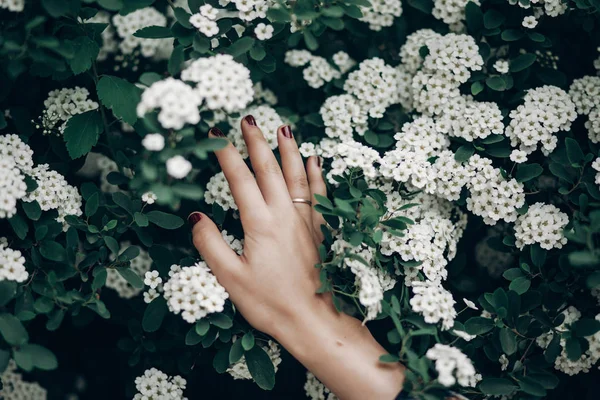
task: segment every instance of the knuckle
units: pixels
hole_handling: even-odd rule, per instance
[[[280,175],[281,173],[281,169],[279,165],[276,161],[271,161],[271,160],[262,163],[259,169],[260,173],[268,175]]]
[[[306,176],[302,175],[298,174],[300,175],[296,175],[291,178],[291,183],[293,187],[305,190],[309,188],[309,183]]]

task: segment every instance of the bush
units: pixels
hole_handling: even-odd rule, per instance
[[[600,352],[600,77],[598,0],[489,1],[396,0],[206,1],[112,0],[0,1],[1,30],[0,143],[0,365],[4,398],[63,398],[73,394],[86,398],[141,398],[147,385],[162,379],[175,398],[199,398],[210,388],[225,397],[300,398],[324,398],[327,389],[289,357],[273,340],[245,323],[194,249],[183,219],[190,211],[203,210],[222,227],[224,238],[240,253],[244,239],[231,192],[212,154],[227,142],[206,136],[217,125],[244,155],[239,120],[252,113],[276,151],[275,129],[282,124],[292,125],[304,156],[322,156],[330,197],[319,197],[317,208],[330,224],[321,251],[322,292],[333,292],[336,307],[365,321],[389,352],[380,359],[407,365],[406,389],[419,399],[438,399],[447,388],[471,398],[591,398]],[[172,295],[183,286],[206,293],[213,301],[182,308]]]

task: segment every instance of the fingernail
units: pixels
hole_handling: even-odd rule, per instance
[[[286,138],[290,138],[290,140],[293,136],[290,126],[286,125],[281,128],[281,130],[283,134]]]
[[[220,137],[225,137],[225,134],[218,128],[216,127],[214,127],[210,129],[209,133],[215,136]]]
[[[322,163],[322,157],[318,156],[316,156],[316,160],[318,168],[319,167],[321,167]]]
[[[188,217],[188,222],[190,225],[192,227],[201,220],[202,216],[199,212],[192,212]]]
[[[253,126],[257,126],[255,119],[252,115],[247,115],[244,119],[249,125]]]

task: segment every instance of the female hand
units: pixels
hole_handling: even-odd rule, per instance
[[[323,240],[320,227],[325,221],[309,204],[291,201],[295,199],[315,200],[314,194],[327,195],[319,159],[311,156],[305,167],[289,126],[279,127],[277,135],[282,164],[281,168],[253,117],[247,115],[240,123],[254,173],[250,171],[235,147],[230,143],[216,154],[239,210],[245,240],[243,254],[238,256],[223,239],[216,225],[205,215],[198,212],[192,213],[188,218],[193,227],[193,240],[194,244],[245,319],[254,327],[272,336],[324,383],[329,388],[342,399],[392,399],[401,389],[403,378],[403,367],[399,364],[382,364],[377,360],[385,351],[358,320],[336,311],[330,295],[315,293],[320,286],[319,271],[315,266],[319,261],[318,244]],[[208,135],[214,137],[225,137],[219,129],[213,128]]]

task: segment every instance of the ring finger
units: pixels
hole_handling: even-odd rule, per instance
[[[278,144],[280,152],[283,172],[284,177],[291,200],[300,199],[312,201],[310,189],[304,165],[291,129],[287,124],[278,128]],[[312,208],[310,204],[299,202],[294,202],[294,206],[309,227],[312,227],[311,214]]]

